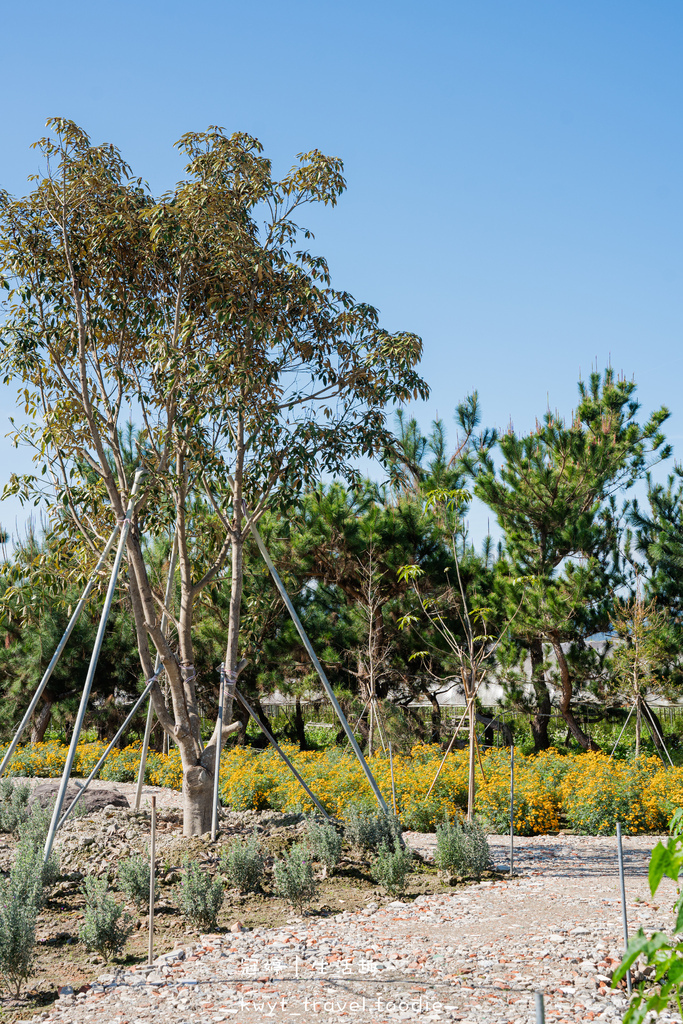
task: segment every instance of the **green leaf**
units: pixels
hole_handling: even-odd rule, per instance
[[[660,883],[661,879],[665,874],[669,877],[672,877],[670,873],[672,869],[672,859],[670,850],[659,842],[654,849],[651,856],[648,875],[649,884],[652,895],[654,895]]]
[[[400,567],[397,571],[397,577],[402,582],[410,582],[424,575],[424,570],[417,565],[407,565]]]

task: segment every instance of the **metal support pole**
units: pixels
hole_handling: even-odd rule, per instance
[[[150,692],[159,674],[159,670],[153,677],[149,680],[143,692],[139,697],[123,723],[86,780],[59,822],[57,830],[61,828],[68,817],[93,780],[100,770],[109,754],[128,726],[138,709]]]
[[[214,764],[213,802],[212,811],[211,838],[212,842],[216,840],[218,817],[220,761],[222,744],[223,720],[226,690],[228,679],[225,665],[222,663],[220,671],[220,680],[218,712],[216,726],[216,748]],[[232,679],[232,690],[236,679]]]
[[[308,637],[275,567],[256,526],[252,524],[250,529],[262,556],[271,574],[315,669],[325,689],[340,722],[349,739],[351,745],[382,811],[388,815],[390,812],[374,777],[363,755],[352,731]]]
[[[643,704],[648,716],[646,719],[647,724],[655,745],[658,750],[657,740],[655,732],[656,725],[651,710],[648,705],[646,700],[644,700]],[[657,734],[659,734],[663,748],[672,767],[673,767],[673,762],[665,743],[663,735],[657,730]],[[660,755],[665,766],[666,764],[660,750]]]
[[[134,806],[135,811],[139,811],[146,767],[146,763],[153,718],[153,705],[150,699],[147,715],[139,768]],[[169,607],[171,598],[177,557],[177,537],[174,535],[169,566],[165,596],[165,608]],[[161,665],[161,655],[157,652],[155,661],[154,676],[158,675]],[[160,626],[161,632],[165,632],[168,619],[167,611],[163,612]]]
[[[628,932],[624,869],[622,845],[621,823],[617,822],[617,847],[620,882],[621,899],[622,909],[622,916],[625,951],[628,947]],[[629,968],[626,973],[627,992],[630,996],[632,990],[631,972]]]
[[[103,643],[106,627],[114,596],[119,571],[131,522],[137,490],[144,474],[144,470],[138,470],[135,475],[125,516],[121,527],[118,545],[108,589],[95,641],[69,748],[44,849],[44,861],[47,862],[51,852],[57,827],[61,814],[65,795],[85,715],[100,652]]]
[[[514,856],[514,744],[511,744],[510,787],[510,869],[509,873],[511,878],[513,876]]]
[[[257,725],[291,771],[294,776],[321,813],[328,821],[332,820],[330,816],[323,806],[310,789],[288,757],[280,747],[277,742],[267,728],[262,723],[246,700],[236,688],[234,696]]]
[[[610,755],[610,760],[612,756],[613,756],[617,746],[624,732],[636,705],[634,704],[629,711],[628,715],[623,727],[615,743]]]
[[[152,795],[151,802],[151,828],[150,851],[150,878],[149,901],[149,932],[148,965],[152,966],[154,957],[154,923],[155,879],[156,841],[156,797]]]
[[[535,1006],[536,1024],[545,1024],[545,1020],[544,997],[542,992],[537,991],[535,994]]]
[[[0,777],[2,776],[34,711],[68,641],[73,630],[94,587],[98,576],[106,562],[119,530],[119,524],[117,524],[111,534],[95,568],[71,617],[64,633],[59,643],[35,693],[18,727],[14,737],[0,764]]]
[[[392,747],[391,742],[389,742],[389,756],[391,777],[392,795],[393,810],[395,815],[397,814],[396,796],[394,772],[393,764]]]

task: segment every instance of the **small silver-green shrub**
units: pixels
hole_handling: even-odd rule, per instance
[[[282,858],[275,861],[273,868],[276,895],[289,902],[302,914],[305,905],[315,897],[317,887],[312,864],[306,848],[304,844],[299,843],[294,845]]]
[[[25,840],[35,846],[44,848],[52,817],[52,806],[44,808],[36,801],[23,821],[18,823],[16,831],[20,841]]]
[[[60,874],[60,866],[57,854],[53,851],[47,861],[44,862],[44,846],[51,818],[51,812],[35,803],[25,819],[18,823],[16,831],[18,839],[13,865],[11,871],[17,891],[34,900],[39,910],[47,896],[47,891],[58,881]]]
[[[148,859],[140,855],[134,855],[120,862],[117,873],[118,887],[135,905],[140,910],[149,909],[150,879],[150,864]],[[155,900],[158,895],[158,883],[155,878]]]
[[[134,926],[133,920],[115,900],[108,890],[106,879],[93,876],[86,876],[83,882],[83,890],[86,901],[83,924],[79,930],[79,936],[89,951],[96,951],[108,961],[121,953]]]
[[[23,894],[24,898],[33,900],[39,910],[44,905],[49,889],[56,883],[60,875],[60,868],[57,856],[53,851],[47,861],[43,860],[44,855],[43,846],[35,844],[30,837],[20,839],[15,851],[15,855],[10,874],[17,892]]]
[[[490,850],[485,833],[478,821],[456,820],[452,822],[447,817],[443,823],[437,826],[436,835],[437,845],[435,857],[435,863],[441,870],[450,872],[455,875],[480,877],[483,872],[488,869],[490,862]]]
[[[402,847],[399,840],[395,839],[391,848],[386,842],[380,844],[377,857],[372,866],[371,870],[373,879],[384,887],[389,894],[394,895],[401,893],[405,890],[407,877],[412,869],[412,854],[410,850]]]
[[[372,811],[362,807],[353,806],[347,809],[345,825],[345,836],[348,842],[361,853],[376,852],[382,844],[392,846],[396,840],[400,838],[402,830],[399,820],[395,814],[385,814],[382,810]]]
[[[218,878],[213,879],[208,871],[195,862],[186,859],[183,865],[184,869],[179,887],[179,902],[182,913],[192,924],[205,928],[210,931],[216,928],[218,916],[224,899],[224,890],[222,882]]]
[[[330,823],[321,821],[313,816],[306,819],[304,834],[304,842],[311,857],[323,865],[323,878],[331,875],[341,858],[343,842],[342,837],[334,826]]]
[[[0,974],[4,987],[11,988],[18,997],[22,984],[32,971],[35,958],[35,937],[38,909],[38,905],[34,896],[35,890],[24,891],[22,886],[17,885],[17,878],[10,873],[10,878],[0,881]]]
[[[238,888],[242,894],[259,891],[264,873],[265,858],[262,846],[255,832],[249,839],[235,841],[222,851],[220,863],[221,868],[231,886]]]
[[[7,833],[16,832],[18,828],[29,816],[28,802],[31,790],[29,783],[15,783],[14,779],[9,778],[0,781],[0,831]]]

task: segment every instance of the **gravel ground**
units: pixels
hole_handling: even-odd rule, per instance
[[[380,909],[371,903],[359,913],[343,913],[330,920],[292,918],[285,928],[240,931],[208,937],[158,959],[152,969],[104,974],[84,993],[63,991],[54,1009],[41,1019],[56,1024],[97,1021],[119,1024],[156,1020],[177,1024],[229,1021],[252,1024],[269,1021],[330,1021],[334,1019],[365,1024],[403,1020],[522,1024],[533,1021],[534,990],[544,991],[547,1022],[622,1020],[626,994],[609,988],[610,974],[621,958],[622,944],[615,838],[566,836],[516,839],[515,878],[456,889],[453,893],[422,896],[410,905],[398,901]],[[675,885],[665,880],[653,901],[646,882],[649,854],[658,837],[624,838],[630,928],[668,928]],[[407,832],[408,843],[428,858],[434,847],[434,836]],[[496,865],[507,868],[508,838],[490,837]],[[680,1021],[680,1017],[662,1015],[661,1020]]]

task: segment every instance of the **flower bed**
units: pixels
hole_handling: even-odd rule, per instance
[[[590,834],[613,834],[618,820],[630,834],[664,831],[675,808],[683,806],[683,768],[664,768],[658,759],[642,757],[636,762],[619,761],[599,752],[562,756],[552,749],[534,756],[515,755],[515,830],[523,836],[557,831],[563,816],[573,830]],[[396,755],[393,761],[396,801],[404,828],[431,832],[441,820],[467,808],[467,751],[449,753],[432,793],[426,797],[444,753],[438,746],[416,746],[410,755]],[[221,763],[221,796],[225,804],[236,809],[312,810],[313,804],[273,749],[259,751],[250,747],[232,747],[224,752]],[[374,804],[372,792],[362,770],[352,753],[336,747],[320,752],[300,752],[294,745],[285,745],[286,752],[323,805],[332,814],[344,817],[348,805]],[[510,752],[496,748],[482,754],[484,777],[478,764],[476,811],[494,832],[509,830]],[[59,777],[64,769],[67,746],[50,742],[19,747],[11,760],[7,774],[19,776]],[[148,784],[181,789],[182,767],[177,749],[166,756],[150,751],[144,778]],[[129,783],[137,778],[141,747],[139,743],[111,752],[101,772],[102,779]],[[82,744],[77,748],[73,774],[87,777],[106,747],[102,742]],[[379,753],[368,760],[387,803],[391,804],[391,768],[389,758]]]

